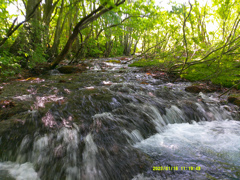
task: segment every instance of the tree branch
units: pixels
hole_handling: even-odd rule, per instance
[[[181,75],[188,60],[189,56],[188,50],[188,46],[187,42],[185,29],[186,25],[186,22],[190,15],[192,10],[192,4],[190,2],[190,0],[189,0],[190,8],[189,12],[186,18],[185,13],[184,14],[184,18],[185,16],[183,26],[183,35],[185,47],[185,51],[187,55],[182,67],[182,68],[179,75]],[[175,82],[177,78],[178,77],[176,77],[173,82]]]
[[[67,54],[71,47],[77,36],[80,31],[81,30],[87,27],[89,23],[93,22],[95,20],[105,13],[109,11],[115,7],[116,6],[118,6],[124,3],[126,1],[124,0],[118,0],[117,3],[116,2],[114,6],[111,6],[107,8],[105,7],[107,4],[107,2],[106,2],[101,5],[95,10],[93,11],[88,15],[82,18],[80,22],[78,23],[77,24],[74,29],[73,32],[69,38],[66,44],[61,52],[55,59],[51,64],[50,67],[52,69],[56,67],[64,58]]]
[[[42,0],[40,0],[34,7],[32,11],[26,19],[20,23],[14,28],[13,28],[16,21],[16,18],[14,21],[12,24],[12,25],[7,34],[5,38],[1,40],[0,45],[1,48],[2,46],[13,33],[23,24],[28,21],[33,17],[35,11],[38,7]]]
[[[239,85],[240,85],[240,80],[238,83],[233,86],[223,93],[218,96],[218,98],[225,94],[231,90],[235,87]]]
[[[100,30],[97,35],[95,39],[97,40],[99,36],[104,30],[114,27],[121,25],[122,23],[128,19],[129,19],[134,16],[130,16],[126,18],[121,21],[120,23],[111,25],[105,28],[101,29]]]

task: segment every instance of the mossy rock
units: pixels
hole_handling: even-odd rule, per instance
[[[74,66],[69,66],[71,65],[67,66],[63,66],[59,68],[58,69],[59,72],[64,74],[79,73],[80,73],[86,70],[86,65],[84,64],[82,65],[81,63],[80,65]]]
[[[73,66],[63,66],[59,68],[58,67],[58,71],[61,73],[65,74],[69,74],[73,73],[77,71],[77,68]]]
[[[228,101],[229,103],[233,103],[234,101],[239,100],[235,97],[232,96],[228,97]]]
[[[197,86],[189,86],[184,89],[188,92],[194,93],[197,93],[201,92],[201,88],[200,88]]]
[[[1,101],[0,104],[0,121],[3,120],[7,119],[20,113],[28,111],[30,107],[29,107],[30,105],[29,104],[27,105],[19,102],[17,103],[10,100],[4,100],[6,101]]]
[[[217,91],[218,90],[214,87],[209,86],[205,85],[192,85],[194,86],[189,86],[184,89],[188,92],[197,93],[201,92],[205,93],[209,93]]]
[[[33,75],[37,75],[46,74],[50,69],[50,64],[48,63],[40,63],[36,64],[36,66],[32,68],[29,72],[24,74],[24,77],[28,77]]]
[[[109,60],[105,62],[116,63],[121,63],[121,61],[119,60]]]

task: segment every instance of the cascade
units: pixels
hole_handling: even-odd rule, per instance
[[[28,89],[17,94],[11,93],[7,97],[30,108],[11,117],[0,123],[13,122],[17,119],[23,123],[12,124],[9,128],[0,131],[0,179],[13,180],[49,180],[110,179],[209,179],[237,179],[240,175],[240,121],[237,107],[222,104],[215,93],[209,94],[200,93],[196,94],[188,93],[183,89],[191,83],[182,82],[173,84],[164,82],[160,79],[155,79],[143,73],[136,72],[136,69],[120,69],[120,64],[107,63],[113,67],[108,71],[101,72],[96,68],[80,75],[64,75],[54,72],[44,81],[36,83],[24,82],[14,85]],[[176,168],[172,170],[165,169],[171,167]],[[59,83],[62,79],[67,83]],[[153,171],[154,167],[159,169]]]

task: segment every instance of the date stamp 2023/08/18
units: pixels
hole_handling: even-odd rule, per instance
[[[180,166],[182,167],[174,166],[153,166],[153,171],[179,171],[177,170],[186,171],[200,171],[201,169],[201,167],[199,166],[195,167],[191,166]]]

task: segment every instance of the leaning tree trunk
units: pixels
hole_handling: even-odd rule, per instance
[[[50,67],[52,69],[56,67],[65,57],[71,48],[71,47],[73,43],[77,37],[79,32],[83,29],[87,27],[89,24],[90,23],[94,21],[107,12],[111,10],[116,6],[118,6],[124,3],[126,1],[124,0],[118,0],[115,4],[114,6],[104,7],[108,4],[106,3],[105,3],[101,5],[95,10],[93,11],[88,15],[81,19],[81,20],[75,27],[65,46],[61,52],[55,59],[51,64]]]

